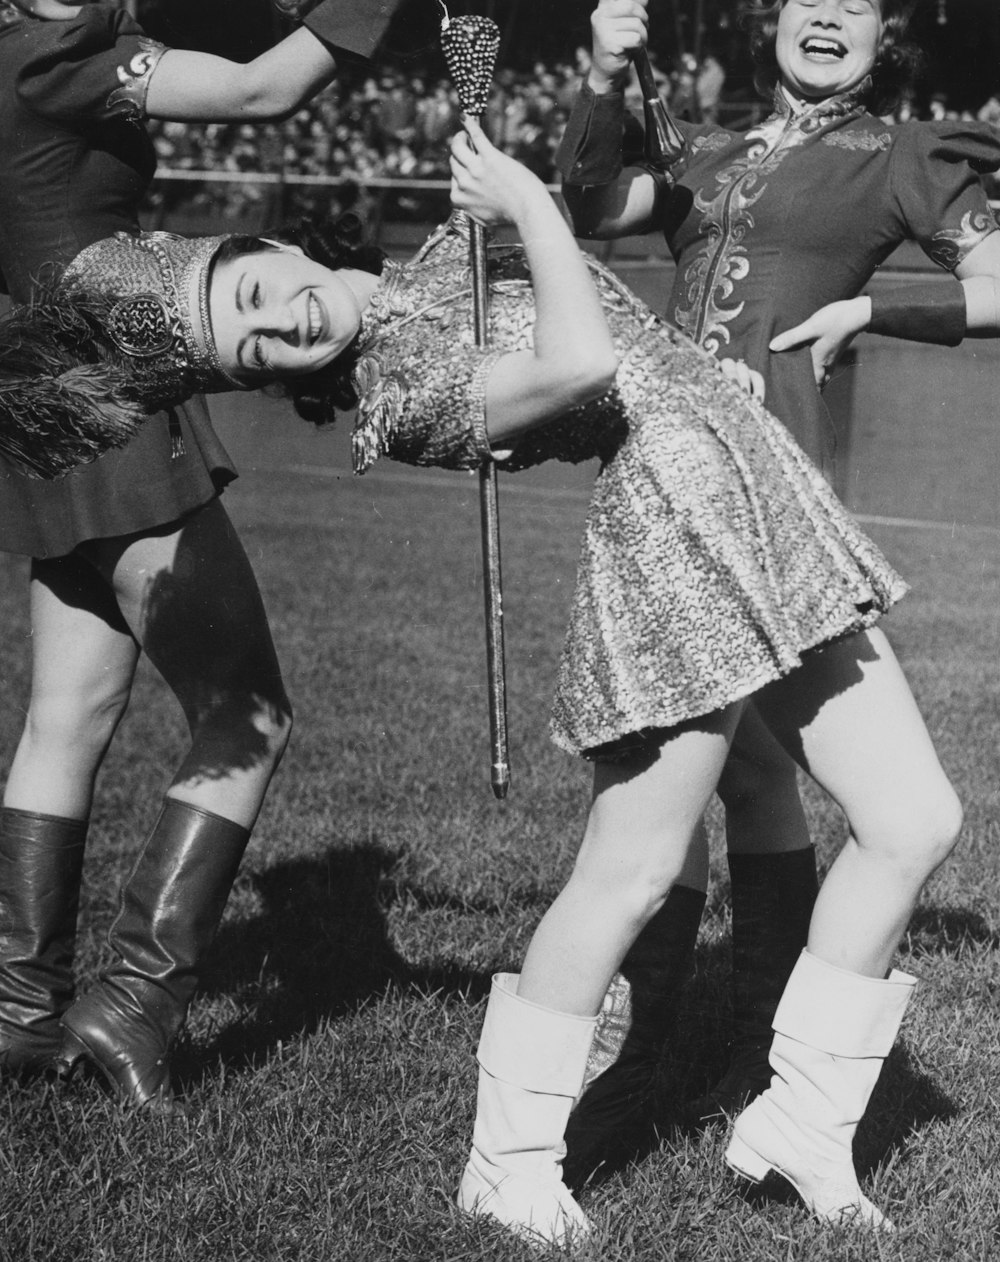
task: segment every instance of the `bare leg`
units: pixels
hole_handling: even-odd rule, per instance
[[[290,728],[290,713],[260,596],[248,560],[220,504],[215,502],[163,532],[89,543],[79,551],[113,591],[125,621],[179,701],[190,727],[191,743],[161,812],[122,891],[121,909],[108,937],[115,957],[95,987],[64,1014],[65,1064],[90,1060],[124,1101],[169,1110],[173,1108],[168,1056],[170,1044],[182,1023],[268,784],[283,751]]]
[[[587,830],[573,873],[534,934],[520,978],[504,974],[495,977],[477,1055],[480,1071],[473,1144],[456,1200],[471,1215],[490,1216],[518,1234],[565,1246],[587,1236],[590,1226],[562,1180],[566,1130],[573,1103],[581,1088],[598,1013],[612,976],[643,927],[659,911],[677,880],[703,881],[705,858],[699,823],[724,762],[740,707],[733,708],[671,732],[659,748],[626,764],[598,764]]]
[[[216,501],[167,532],[85,544],[80,550],[112,588],[125,621],[182,706],[191,732],[192,744],[173,780],[169,796],[219,815],[245,827],[251,828],[291,730],[290,711],[260,595],[250,564],[220,502]]]
[[[823,883],[812,918],[808,947],[820,959],[844,969],[876,978],[884,977],[924,883],[952,850],[961,826],[961,806],[942,769],[902,671],[883,634],[876,630],[814,650],[802,668],[757,696],[761,712],[771,729],[846,812],[853,833]]]
[[[127,704],[140,648],[120,615],[111,591],[84,561],[72,555],[33,563],[30,592],[32,639],[32,673],[31,696],[25,724],[6,784],[4,805],[15,809],[80,820],[89,816],[96,773]]]
[[[757,697],[763,716],[784,744],[846,811],[853,833],[822,887],[811,922],[808,947],[796,965],[776,1012],[770,1062],[774,1073],[769,1087],[737,1118],[726,1158],[730,1166],[755,1181],[774,1169],[791,1181],[816,1215],[827,1220],[884,1224],[882,1213],[861,1193],[853,1167],[851,1141],[899,1028],[916,979],[889,969],[891,958],[925,881],[951,850],[961,826],[961,808],[941,768],[905,680],[883,634],[875,631],[828,644],[807,655],[801,668]]]
[[[655,753],[641,764],[599,764],[595,770],[594,794],[584,839],[571,878],[541,921],[531,941],[522,970],[517,995],[535,1003],[579,1016],[598,1012],[612,976],[641,929],[661,907],[672,885],[679,883],[697,888],[704,883],[706,860],[699,824],[724,763],[740,709],[738,705],[674,731]]]
[[[29,712],[4,793],[5,806],[81,819],[89,813],[95,775],[127,703],[141,645],[176,695],[188,721],[193,742],[173,781],[171,796],[251,827],[290,732],[290,710],[253,571],[220,503],[214,503],[164,533],[90,542],[68,557],[34,563],[31,588],[33,671]]]

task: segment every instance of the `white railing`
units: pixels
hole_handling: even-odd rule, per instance
[[[451,185],[447,179],[425,179],[402,177],[362,177],[357,175],[339,176],[239,171],[162,168],[157,170],[154,182],[167,181],[171,182],[257,184],[271,186],[335,187],[360,186],[366,189],[408,191],[447,191]],[[561,192],[561,185],[555,183],[546,185],[551,193]],[[1000,213],[1000,198],[989,202],[995,213]]]
[[[445,179],[425,179],[402,177],[371,177],[355,175],[338,176],[280,173],[182,169],[157,169],[154,182],[167,181],[250,184],[272,186],[333,187],[360,186],[366,189],[408,191],[448,191],[451,183]],[[560,184],[551,184],[546,186],[551,192],[560,192]]]
[[[367,218],[372,235],[379,240],[383,234],[385,203],[389,193],[436,193],[445,198],[450,188],[450,181],[443,179],[315,175],[281,172],[263,172],[180,169],[165,168],[157,171],[153,186],[162,183],[177,183],[258,186],[272,190],[272,195],[260,208],[262,222],[244,225],[243,231],[256,232],[287,219],[286,194],[293,189],[358,187],[373,198]],[[659,234],[654,233],[633,242],[631,248],[623,241],[604,241],[595,247],[599,256],[605,263],[637,249],[648,256],[647,248],[656,253],[667,253]],[[176,210],[154,202],[146,216],[148,227],[162,228],[166,221]],[[545,186],[554,197],[561,194],[561,185],[553,183]],[[1000,223],[1000,198],[989,203]],[[430,218],[443,218],[446,210],[443,206],[439,214]]]

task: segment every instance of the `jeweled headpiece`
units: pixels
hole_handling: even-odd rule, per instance
[[[120,233],[95,243],[78,254],[65,273],[63,285],[114,300],[104,319],[106,333],[132,377],[136,398],[151,410],[175,404],[195,394],[249,388],[225,370],[217,352],[209,316],[209,276],[212,261],[227,236],[188,238],[162,232],[134,234]]]
[[[132,235],[121,233],[88,246],[73,261],[56,285],[40,285],[33,300],[0,320],[0,453],[34,476],[55,478],[129,441],[149,413],[181,403],[195,393],[251,388],[227,373],[218,356],[209,316],[208,300],[211,263],[226,237],[184,238],[160,232]]]

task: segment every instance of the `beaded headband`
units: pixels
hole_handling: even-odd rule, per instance
[[[163,232],[142,233],[136,236],[121,232],[83,249],[65,272],[65,287],[113,300],[104,322],[105,333],[127,368],[135,396],[151,410],[181,402],[192,394],[251,388],[227,372],[219,357],[211,327],[208,298],[211,263],[228,236],[186,238]]]
[[[39,283],[31,300],[0,317],[0,453],[28,475],[45,478],[59,477],[128,442],[151,413],[179,404],[195,393],[253,388],[229,375],[219,358],[209,318],[209,281],[212,262],[227,237],[185,238],[158,232],[134,236],[123,232],[81,250],[56,284]]]

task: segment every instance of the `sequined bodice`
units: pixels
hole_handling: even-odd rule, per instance
[[[660,320],[599,264],[591,262],[592,273],[620,360],[614,384],[605,395],[528,433],[500,467],[518,469],[545,459],[602,459],[585,527],[576,588],[553,711],[552,734],[564,748],[598,757],[614,756],[643,734],[719,708],[793,669],[803,649],[868,624],[902,592],[898,579],[848,518],[777,420],[730,382],[715,357]],[[489,264],[492,347],[479,348],[473,335],[468,244],[460,221],[441,229],[412,264],[389,264],[364,323],[357,379],[360,395],[356,451],[361,467],[381,453],[411,463],[471,468],[491,458],[484,425],[484,383],[499,354],[530,347],[535,308],[524,253],[519,247],[496,247]]]
[[[467,234],[462,218],[457,216],[435,234],[410,264],[388,263],[362,325],[362,350],[354,377],[360,402],[355,437],[355,467],[362,472],[382,453],[407,462],[472,467],[482,462],[483,446],[444,451],[451,435],[469,426],[471,414],[478,416],[481,433],[485,378],[499,354],[531,349],[535,311],[529,270],[522,246],[497,245],[490,248],[488,269],[490,293],[490,349],[476,348],[472,322],[472,283]],[[717,374],[718,364],[675,331],[669,329],[605,267],[590,258],[589,266],[622,363],[613,391],[527,434],[501,464],[515,470],[549,459],[569,460],[608,459],[628,429],[622,394],[631,379],[643,369],[643,332],[656,329],[656,355],[662,355],[663,347],[682,343],[701,371]]]

